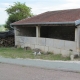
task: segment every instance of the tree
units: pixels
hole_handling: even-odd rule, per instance
[[[33,14],[31,12],[31,8],[27,6],[26,5],[25,3],[15,2],[14,1],[14,5],[9,7],[9,8],[6,9],[6,13],[7,12],[9,16],[6,22],[5,27],[10,28],[10,24],[19,20],[33,16]]]

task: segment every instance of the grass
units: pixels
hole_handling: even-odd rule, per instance
[[[28,51],[30,50],[26,51],[24,49],[20,48],[0,48],[0,56],[13,58],[26,58],[31,57],[32,51]]]
[[[0,48],[0,56],[8,58],[25,58],[38,59],[51,60],[70,60],[70,58],[68,57],[62,57],[62,55],[60,54],[54,55],[54,54],[49,52],[48,54],[34,55],[33,56],[33,51],[31,50],[25,50],[21,48]]]

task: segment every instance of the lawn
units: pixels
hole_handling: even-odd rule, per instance
[[[48,52],[48,54],[44,54],[44,53],[40,55],[34,55],[32,50],[26,50],[21,48],[17,48],[11,47],[13,48],[0,48],[0,56],[10,58],[24,58],[25,60],[25,58],[38,59],[51,60],[70,60],[70,58],[68,57],[62,57],[61,54],[54,55],[53,53]]]

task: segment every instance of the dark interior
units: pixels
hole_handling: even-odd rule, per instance
[[[51,38],[58,39],[67,40],[74,41],[75,39],[75,27],[73,26],[54,26],[56,27],[50,26],[41,26],[40,33],[40,37],[47,38]]]

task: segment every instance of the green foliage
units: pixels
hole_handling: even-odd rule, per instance
[[[6,23],[5,27],[11,28],[10,27],[10,23],[12,23],[20,20],[26,18],[33,16],[33,14],[31,12],[31,8],[27,6],[26,5],[25,3],[15,2],[13,3],[15,4],[6,9],[6,13],[7,12],[9,16]]]

